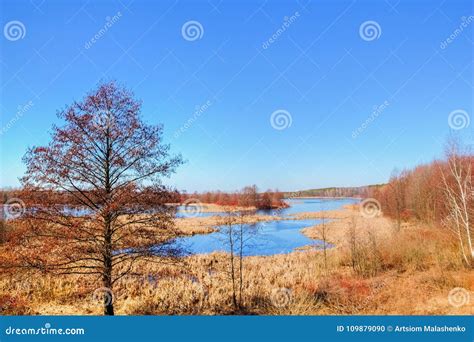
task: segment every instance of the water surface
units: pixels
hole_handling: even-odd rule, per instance
[[[245,233],[244,238],[246,242],[242,252],[246,256],[283,254],[289,253],[301,247],[322,248],[322,241],[314,240],[307,237],[301,232],[301,229],[323,223],[322,220],[315,219],[303,220],[297,220],[291,219],[291,215],[303,212],[309,212],[333,210],[342,208],[344,205],[357,203],[358,199],[326,199],[300,198],[286,200],[290,207],[278,210],[261,210],[257,211],[258,214],[267,215],[273,215],[288,218],[284,220],[278,220],[253,224],[244,224],[242,227]],[[229,240],[228,227],[222,226],[218,226],[218,231],[208,234],[201,234],[177,239],[177,242],[193,254],[200,254],[209,253],[217,251],[230,251]],[[203,213],[210,217],[210,213]],[[234,251],[240,250],[235,247]]]

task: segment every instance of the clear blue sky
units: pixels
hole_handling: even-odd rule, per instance
[[[394,168],[410,167],[443,155],[443,142],[452,130],[447,119],[454,110],[465,110],[464,119],[472,119],[470,125],[456,132],[473,143],[473,40],[474,12],[470,1],[407,0],[363,1],[181,1],[158,1],[127,0],[115,1],[2,0],[0,9],[1,29],[1,154],[0,186],[17,186],[24,169],[21,159],[28,146],[46,144],[51,125],[60,124],[55,111],[81,97],[102,79],[115,79],[134,90],[136,97],[143,100],[143,115],[147,122],[164,124],[166,140],[189,161],[166,183],[187,190],[233,190],[255,182],[261,189],[272,188],[292,190],[331,186],[354,186],[386,181]],[[281,130],[273,128],[270,122],[271,114],[284,109],[291,117],[291,126]],[[189,21],[198,21],[200,36],[182,35],[182,26]],[[368,21],[376,22],[375,36],[360,31],[361,25]],[[20,21],[20,35],[2,29],[12,21]],[[196,107],[211,103],[200,115],[193,115]],[[32,106],[18,113],[18,107],[30,102]],[[389,104],[373,115],[374,106]],[[101,33],[108,19],[112,25]],[[96,33],[99,38],[90,43]]]

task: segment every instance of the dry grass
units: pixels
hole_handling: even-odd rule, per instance
[[[461,287],[474,292],[474,271],[463,268],[451,237],[444,231],[419,224],[405,224],[400,231],[395,230],[392,222],[382,217],[371,219],[361,218],[357,211],[347,209],[329,224],[330,241],[338,246],[328,252],[328,270],[324,265],[321,251],[294,252],[289,254],[264,257],[248,257],[244,259],[244,288],[242,305],[238,310],[233,307],[231,299],[231,285],[228,275],[228,257],[221,253],[188,257],[184,266],[179,267],[154,264],[137,264],[129,277],[121,280],[114,289],[116,313],[121,315],[138,314],[252,314],[288,315],[365,314],[474,314],[472,299],[470,303],[458,308],[451,306],[448,301],[448,294],[453,288]],[[102,314],[101,304],[93,300],[93,291],[101,285],[92,279],[76,276],[52,277],[44,274],[31,277],[21,273],[0,278],[0,308],[4,314]],[[214,218],[199,219],[183,219],[193,227],[205,227],[215,223]],[[303,232],[309,236],[317,236],[317,227],[311,227]],[[356,232],[356,248],[351,248],[351,230]]]

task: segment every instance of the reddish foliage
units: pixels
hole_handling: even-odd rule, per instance
[[[181,203],[189,199],[195,199],[205,203],[211,203],[221,205],[235,206],[250,207],[254,207],[260,209],[268,209],[285,207],[287,205],[283,200],[283,194],[277,190],[268,190],[262,193],[259,193],[257,187],[255,185],[244,187],[240,192],[228,193],[219,191],[213,192],[186,194],[187,193],[181,194]]]
[[[445,198],[445,187],[443,181],[443,173],[446,177],[448,183],[453,182],[447,170],[448,166],[446,159],[419,166],[412,170],[407,170],[392,176],[388,184],[380,188],[375,189],[368,195],[378,200],[381,204],[381,208],[384,214],[390,217],[404,221],[411,219],[416,219],[431,223],[441,223],[449,214],[449,210]],[[474,165],[474,156],[467,154],[460,157],[461,161],[464,165]],[[474,179],[474,173],[471,177]],[[474,170],[473,166],[470,170]]]
[[[59,117],[65,120],[65,125],[53,128],[50,144],[46,146],[30,148],[24,158],[27,168],[26,174],[22,180],[24,187],[18,194],[27,209],[16,224],[15,234],[9,235],[9,248],[13,249],[17,260],[5,259],[0,260],[0,268],[5,269],[17,267],[32,268],[64,274],[91,275],[101,279],[103,287],[112,288],[115,282],[129,272],[136,259],[154,259],[158,256],[173,258],[181,253],[171,242],[179,233],[173,226],[174,210],[165,204],[171,202],[176,195],[161,185],[161,178],[171,175],[182,162],[181,156],[170,156],[169,146],[162,141],[162,125],[146,125],[141,118],[141,103],[135,100],[128,90],[110,82],[101,85],[79,102],[75,102],[59,113]],[[79,215],[70,208],[64,208],[64,203],[84,211]],[[108,303],[106,313],[113,314],[113,307]]]

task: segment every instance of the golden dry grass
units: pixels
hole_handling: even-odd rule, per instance
[[[328,251],[328,268],[325,268],[321,251],[308,250],[284,255],[250,257],[244,258],[243,305],[237,310],[233,307],[231,298],[232,290],[228,274],[229,263],[227,254],[219,253],[187,257],[184,265],[179,267],[145,263],[137,264],[130,276],[121,280],[114,288],[115,308],[118,315],[141,314],[254,314],[287,315],[365,314],[433,315],[438,314],[473,314],[474,272],[465,268],[461,265],[453,239],[445,231],[420,224],[404,224],[399,232],[395,228],[393,222],[383,217],[369,219],[361,217],[355,209],[346,209],[328,224],[329,241],[337,246]],[[101,305],[93,297],[94,290],[102,285],[89,278],[76,276],[53,277],[45,274],[29,277],[20,272],[0,279],[0,307],[4,314],[102,314]],[[470,301],[458,308],[449,304],[448,295],[453,288],[462,288],[471,293]],[[214,218],[199,219],[185,219],[189,227],[207,227],[215,223]],[[355,268],[353,251],[350,243],[351,229],[355,224],[357,259]],[[318,226],[303,230],[309,237],[318,237]]]

